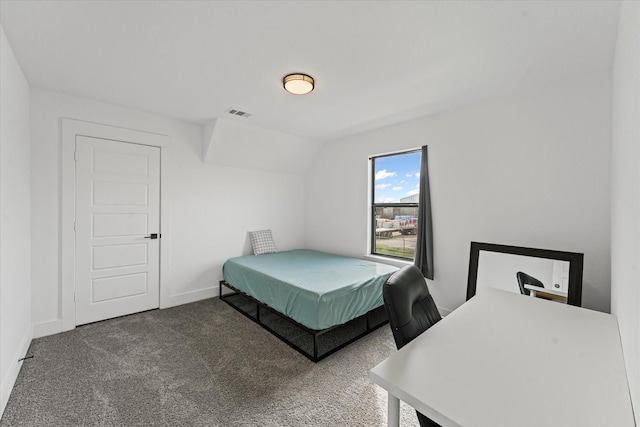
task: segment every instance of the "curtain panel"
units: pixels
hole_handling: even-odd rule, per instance
[[[422,146],[421,151],[420,183],[419,206],[416,249],[414,263],[422,272],[425,278],[429,279],[433,279],[434,275],[433,256],[433,240],[432,217],[430,191],[428,168],[428,153],[427,146]]]

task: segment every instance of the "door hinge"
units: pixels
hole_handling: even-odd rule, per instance
[[[74,232],[76,232],[76,224],[75,220],[73,226]]]
[[[75,149],[73,154],[74,154],[73,158],[74,156],[74,161],[78,161],[77,160],[76,154],[77,152]]]
[[[75,291],[73,295],[74,299],[74,303],[76,300],[76,295]]]

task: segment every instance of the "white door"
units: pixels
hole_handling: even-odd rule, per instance
[[[76,138],[76,197],[75,250],[76,254],[75,277],[75,287],[76,326],[159,307],[160,148],[142,145],[81,136]]]

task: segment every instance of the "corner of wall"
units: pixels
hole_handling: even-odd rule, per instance
[[[20,344],[11,361],[9,367],[0,387],[0,417],[3,414],[23,363],[26,361],[22,360],[26,356],[32,340],[33,338],[33,329],[30,324],[20,342]]]
[[[2,213],[0,221],[0,294],[0,415],[3,413],[23,362],[19,360],[24,357],[30,345],[33,335],[31,316],[31,206],[30,175],[31,171],[30,128],[30,87],[2,27],[0,26],[0,127],[0,209]]]
[[[640,369],[637,362],[640,357],[640,292],[637,286],[637,271],[640,267],[637,237],[640,227],[640,185],[637,180],[640,175],[639,145],[640,125],[637,119],[640,112],[640,9],[640,3],[627,1],[621,4],[620,15],[613,70],[612,134],[611,227],[611,312],[617,316],[626,365],[631,397],[636,415],[640,414]]]
[[[215,118],[205,124],[203,128],[203,136],[202,147],[203,145],[202,159],[203,163],[207,163],[207,158],[210,151],[213,136],[217,122],[217,118]]]

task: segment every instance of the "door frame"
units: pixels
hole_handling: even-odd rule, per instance
[[[62,130],[61,189],[61,253],[60,300],[62,327],[62,331],[74,330],[76,326],[75,291],[75,233],[74,229],[76,192],[75,187],[75,154],[76,136],[83,136],[158,147],[160,148],[160,228],[159,232],[163,235],[160,241],[159,275],[160,297],[159,306],[166,309],[169,300],[167,279],[170,262],[171,245],[168,209],[170,198],[163,182],[167,182],[166,177],[166,150],[169,146],[169,137],[164,135],[66,118],[62,118],[61,126]]]

